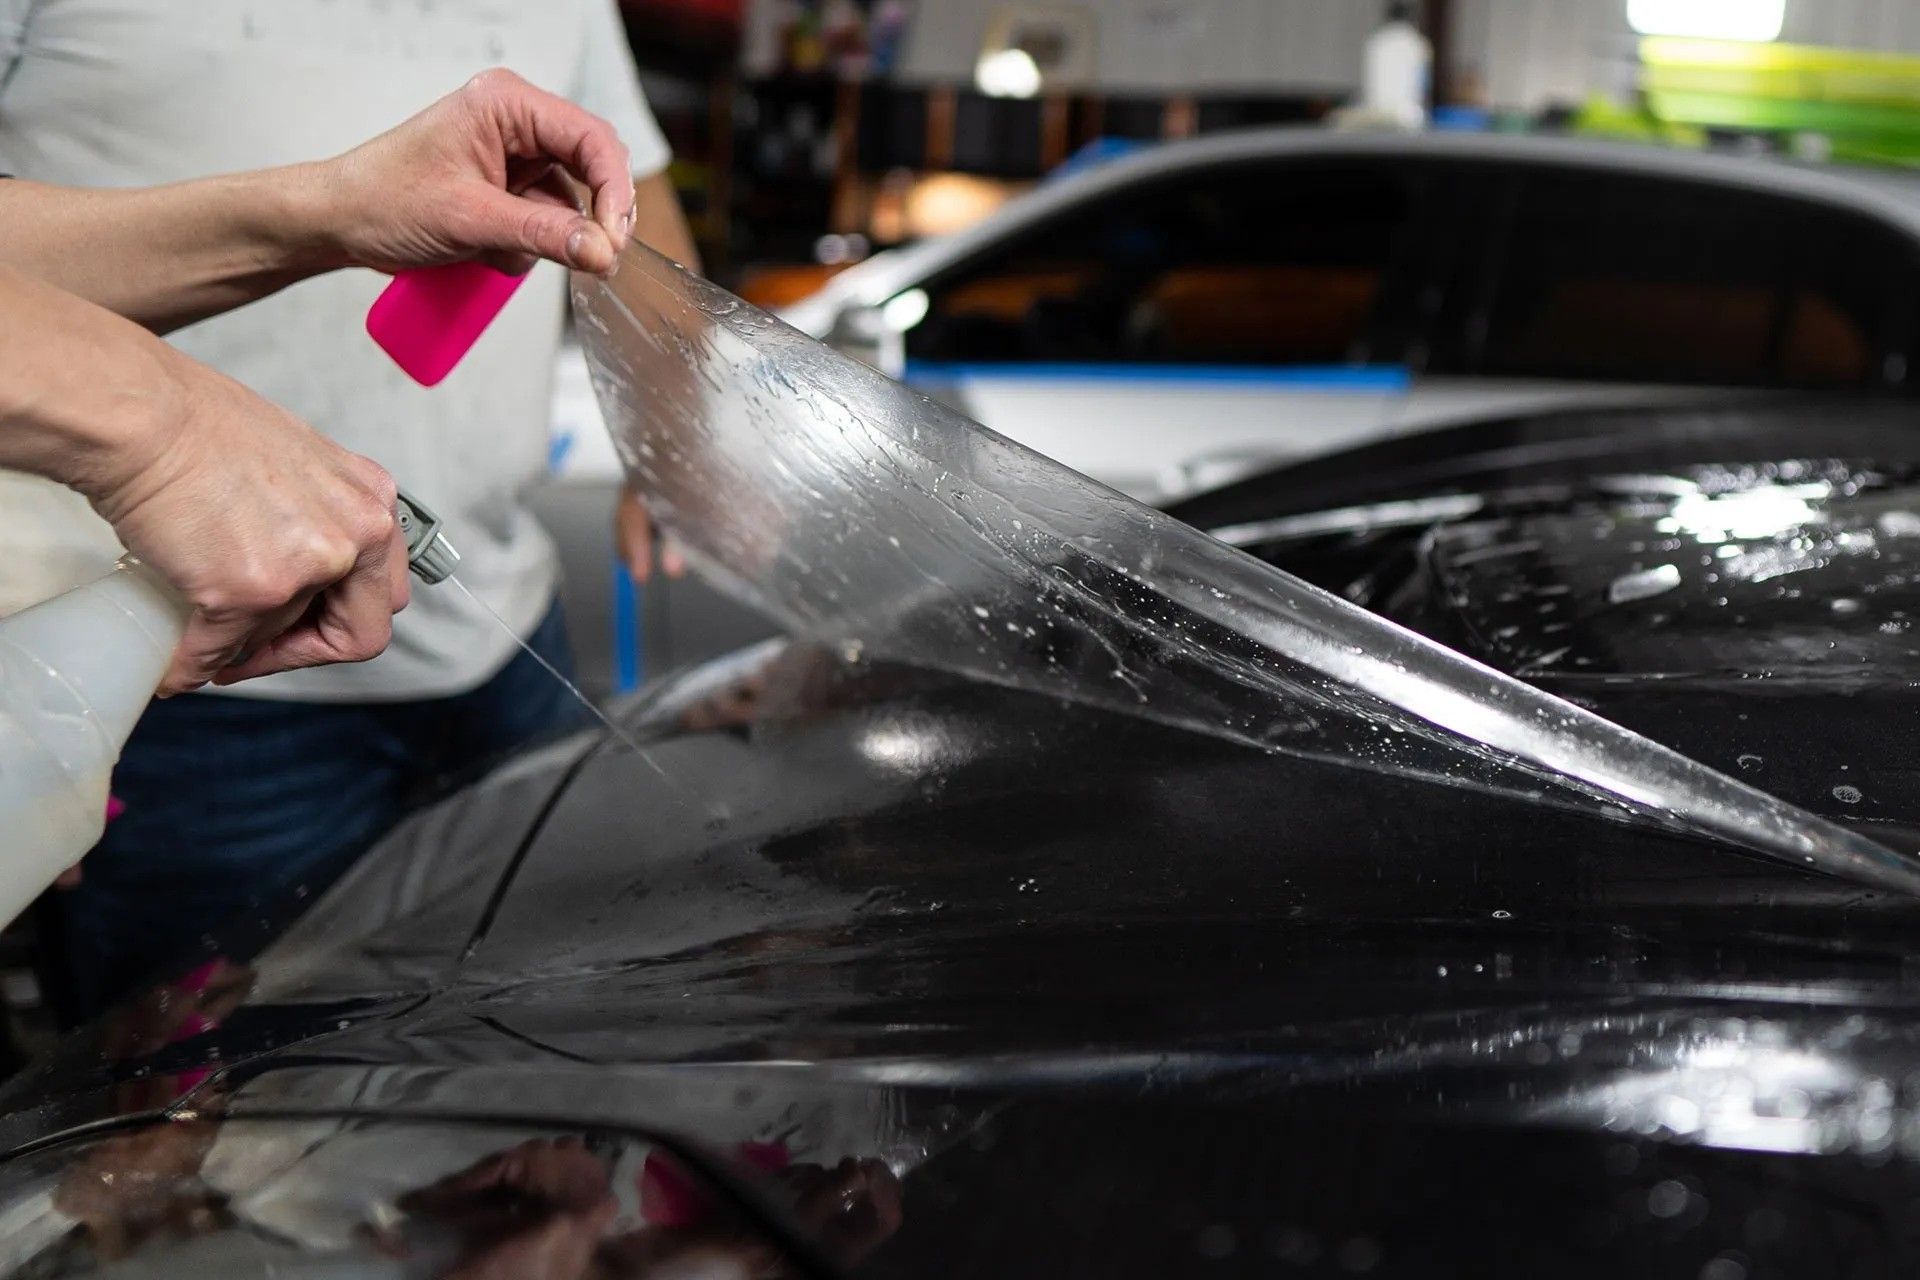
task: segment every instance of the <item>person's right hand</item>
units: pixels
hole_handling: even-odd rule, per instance
[[[407,555],[395,514],[395,482],[377,463],[341,449],[289,414],[226,376],[177,353],[167,358],[171,387],[161,416],[168,429],[144,432],[125,445],[88,496],[127,547],[182,593],[195,609],[159,693],[164,696],[298,668],[370,659],[386,649],[393,617],[409,600]]]

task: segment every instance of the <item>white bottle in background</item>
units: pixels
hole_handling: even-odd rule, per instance
[[[80,860],[103,832],[111,771],[133,727],[151,699],[184,632],[189,606],[146,566],[129,559],[98,580],[0,620],[0,926],[12,921],[64,870]]]
[[[1388,120],[1412,129],[1421,127],[1427,122],[1427,100],[1431,74],[1432,46],[1415,23],[1412,4],[1406,0],[1395,0],[1388,7],[1385,21],[1369,36],[1364,53],[1361,108],[1368,117]]]

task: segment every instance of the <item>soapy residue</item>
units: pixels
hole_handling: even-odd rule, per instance
[[[574,305],[596,389],[624,465],[656,514],[711,578],[801,636],[853,662],[890,658],[1136,715],[1279,753],[1307,755],[1650,821],[1879,887],[1920,893],[1920,863],[1360,609],[998,436],[635,246],[610,280],[575,277]]]

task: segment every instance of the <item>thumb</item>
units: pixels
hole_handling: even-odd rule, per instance
[[[575,269],[599,274],[611,269],[616,259],[612,243],[603,227],[573,209],[487,187],[472,218],[471,248],[513,254],[532,254]]]

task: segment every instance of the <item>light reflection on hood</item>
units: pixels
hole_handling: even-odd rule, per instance
[[[1721,543],[1732,539],[1773,538],[1819,519],[1812,502],[1832,496],[1831,486],[1820,482],[1796,485],[1779,485],[1721,494],[1693,491],[1677,495],[1668,514],[1654,523],[1660,532],[1682,534],[1704,543]]]

